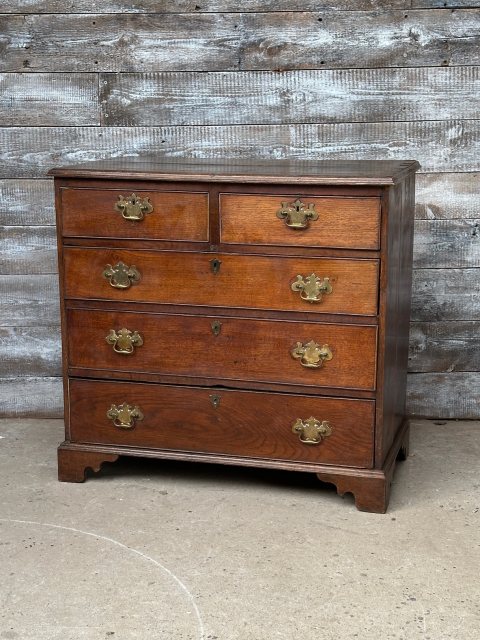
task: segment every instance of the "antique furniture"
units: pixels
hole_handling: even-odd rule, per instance
[[[98,471],[102,463],[123,455],[232,464],[315,472],[322,481],[335,484],[339,493],[353,492],[358,509],[385,512],[395,461],[408,455],[408,424],[404,413],[410,302],[415,161],[234,162],[177,162],[127,158],[55,169],[64,364],[66,441],[58,447],[60,481],[83,482],[86,467]]]

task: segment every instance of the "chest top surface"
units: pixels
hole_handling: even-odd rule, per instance
[[[325,160],[313,161],[291,160],[254,160],[248,161],[191,159],[183,160],[160,159],[156,157],[125,157],[119,159],[101,160],[83,164],[52,169],[49,174],[59,177],[121,179],[141,179],[165,181],[205,181],[243,183],[324,184],[369,185],[385,186],[395,184],[420,167],[416,160]]]

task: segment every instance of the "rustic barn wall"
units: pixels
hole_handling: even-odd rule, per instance
[[[480,418],[480,186],[480,2],[427,0],[342,0],[335,2],[312,0],[119,0],[0,0],[0,415],[61,415],[60,348],[52,182],[45,175],[55,165],[108,157],[152,152],[173,157],[417,158],[423,166],[418,178],[408,410],[416,416]]]

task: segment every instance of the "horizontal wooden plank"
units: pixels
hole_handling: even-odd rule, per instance
[[[0,120],[4,126],[25,126],[100,125],[100,119],[98,103],[98,86],[97,75],[93,73],[79,74],[66,74],[58,73],[54,74],[2,73],[0,77]]]
[[[407,411],[410,416],[449,419],[480,419],[480,396],[477,391],[480,387],[480,372],[453,372],[451,373],[412,373],[408,375],[407,392]]]
[[[126,14],[119,13],[102,15],[94,14],[6,15],[0,17],[0,32],[2,36],[4,53],[0,60],[0,71],[33,71],[94,72],[100,69],[107,71],[132,71],[160,69],[232,69],[238,67],[241,38],[234,25],[238,18],[233,14]]]
[[[260,124],[365,122],[441,120],[479,118],[477,97],[480,92],[480,67],[475,67],[439,68],[322,70],[291,71],[282,73],[268,72],[195,73],[101,74],[100,79],[103,124],[124,126],[181,125],[186,123],[193,125]]]
[[[477,320],[480,316],[480,269],[417,269],[413,274],[412,309],[412,320],[433,322],[440,321],[467,320]]]
[[[0,378],[5,378],[21,376],[61,376],[61,342],[60,327],[56,326],[47,327],[43,326],[34,327],[0,327],[0,360],[2,364],[0,371]]]
[[[415,9],[416,8],[428,9],[431,8],[478,8],[479,3],[474,0],[411,0],[411,7]]]
[[[480,371],[480,321],[457,321],[451,322],[415,322],[411,324],[410,333],[409,372],[429,372]]]
[[[480,62],[480,32],[478,28],[479,10],[462,10],[392,11],[377,5],[378,11],[361,12],[294,13],[290,14],[274,13],[244,14],[242,26],[245,36],[241,48],[240,69],[276,69],[280,70],[306,68],[405,67],[449,65],[474,65]]]
[[[439,173],[437,174],[418,174],[416,182],[416,218],[421,219],[472,219],[480,216],[480,201],[479,196],[480,173]]]
[[[0,276],[0,322],[0,326],[46,326],[59,325],[60,321],[58,279],[56,275],[34,275],[30,277],[14,275]]]
[[[0,118],[4,126],[41,126],[100,125],[100,118],[98,103],[98,83],[96,74],[92,73],[0,73]]]
[[[153,154],[163,158],[175,158],[244,159],[249,157],[287,159],[419,159],[425,172],[448,171],[474,171],[480,169],[480,120],[466,121],[350,124],[294,125],[260,125],[196,127],[67,127],[53,128],[45,127],[19,128],[13,127],[0,129],[0,178],[21,178],[44,177],[50,167],[112,157]]]
[[[19,274],[32,275],[57,273],[57,257],[55,228],[51,226],[41,227],[37,226],[25,227],[6,226],[0,228],[0,275]]]
[[[26,179],[8,179],[0,181],[0,225],[55,225],[54,196],[53,180],[47,179],[30,180]]]
[[[480,214],[479,218],[471,220],[417,220],[415,224],[414,249],[414,267],[419,268],[459,268],[480,267]]]
[[[202,12],[256,12],[279,11],[317,11],[329,9],[338,10],[374,10],[378,8],[378,0],[339,0],[335,2],[331,0],[302,0],[301,4],[296,0],[244,0],[240,3],[236,0],[177,0],[173,2],[169,0],[108,0],[101,2],[92,2],[92,0],[69,0],[67,9],[64,0],[0,0],[0,13],[17,13],[21,14],[40,13],[112,13],[120,12],[127,13],[179,13]],[[389,0],[389,8],[406,8],[411,6],[411,0]],[[434,0],[429,0],[433,6],[443,7]],[[455,6],[462,6],[462,0],[456,0]]]
[[[384,9],[379,11],[340,12],[336,11],[312,12],[216,13],[162,14],[98,14],[2,15],[0,19],[4,55],[0,59],[0,71],[30,71],[93,72],[99,70],[116,72],[183,71],[270,70],[367,67],[401,67],[455,65],[475,65],[480,63],[480,33],[478,27],[478,9],[414,11]]]
[[[0,378],[0,417],[24,417],[47,418],[63,418],[63,396],[62,381],[60,377],[32,377],[21,376],[9,378]]]

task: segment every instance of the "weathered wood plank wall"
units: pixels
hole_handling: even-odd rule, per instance
[[[51,166],[113,156],[149,153],[178,157],[417,158],[423,166],[418,178],[408,410],[416,416],[480,418],[480,254],[480,109],[480,3],[468,1],[408,0],[340,0],[336,2],[285,0],[103,0],[0,0],[0,415],[61,415],[60,348],[52,182],[45,176]]]

